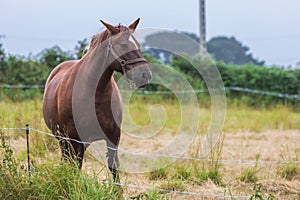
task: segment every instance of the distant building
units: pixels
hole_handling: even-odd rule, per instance
[[[297,62],[295,69],[296,67],[296,69],[300,69],[300,62]]]

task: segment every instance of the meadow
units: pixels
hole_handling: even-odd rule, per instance
[[[60,161],[60,151],[56,139],[34,131],[30,131],[30,147],[32,167],[32,172],[30,176],[26,171],[26,143],[24,130],[0,130],[1,135],[0,156],[0,199],[131,199],[213,199],[217,198],[234,199],[241,197],[257,199],[300,199],[300,149],[299,145],[300,137],[300,113],[293,107],[286,105],[278,104],[264,108],[255,108],[247,105],[228,102],[226,110],[226,115],[222,133],[215,148],[202,160],[184,158],[199,158],[199,145],[201,145],[201,137],[197,137],[189,149],[184,153],[183,157],[165,167],[145,173],[133,173],[121,172],[121,187],[111,184],[111,176],[108,170],[95,155],[94,151],[103,151],[103,149],[97,149],[97,145],[91,148],[85,157],[82,174]],[[166,142],[176,137],[181,119],[181,107],[177,101],[170,99],[166,100],[138,97],[130,102],[129,109],[130,117],[124,119],[122,127],[129,132],[135,132],[136,136],[142,136],[136,126],[143,126],[152,125],[148,130],[155,129],[156,135],[145,140],[137,141],[123,131],[120,147],[145,152],[151,152],[164,146]],[[42,112],[42,100],[38,99],[19,101],[4,100],[0,101],[0,127],[21,128],[28,124],[34,129],[49,132],[43,121]],[[211,114],[211,107],[200,103],[200,124],[197,130],[200,135],[206,133],[210,124]],[[150,112],[154,105],[162,114],[156,115]],[[159,123],[160,119],[166,119],[163,124]],[[159,118],[164,114],[166,118]],[[131,121],[136,124],[132,127]]]

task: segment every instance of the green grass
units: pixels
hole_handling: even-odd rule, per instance
[[[213,168],[207,167],[211,165],[209,164],[205,163],[207,164],[202,165],[206,167],[202,167],[194,168],[193,176],[193,182],[197,184],[198,185],[202,185],[209,180],[210,180],[217,185],[222,185],[222,178],[223,178],[221,173],[220,172],[220,168]]]
[[[7,142],[7,138],[2,135],[1,133],[0,138],[1,143],[0,146],[0,199],[14,200],[15,199],[46,199],[50,200],[59,199],[121,199],[122,190],[117,186],[99,183],[96,175],[90,176],[74,168],[69,164],[57,162],[55,165],[51,164],[37,165],[32,166],[32,171],[30,174],[23,168],[21,163],[14,158],[12,150]]]
[[[245,170],[240,174],[236,177],[236,179],[242,181],[242,182],[251,183],[255,183],[259,180],[258,179],[257,173],[260,171],[254,168],[248,168]]]
[[[174,180],[168,180],[163,182],[160,186],[161,189],[171,191],[184,191],[186,190],[186,186],[184,182],[181,180],[176,179]]]
[[[190,167],[185,164],[180,163],[182,164],[178,165],[180,164],[175,165],[174,169],[175,171],[173,177],[173,179],[185,180],[187,181],[191,179],[192,175],[191,167]]]
[[[69,165],[64,163],[60,163],[59,166],[48,165],[42,166],[36,166],[35,170],[30,175],[26,172],[19,169],[13,173],[9,173],[6,171],[1,170],[0,184],[6,187],[0,187],[0,199],[115,199],[119,195],[117,186],[108,185],[99,183],[96,177],[91,177],[74,169]]]
[[[258,162],[260,155],[258,155],[260,154],[256,155],[256,162],[254,166],[249,168],[248,168],[241,173],[236,177],[236,179],[246,183],[254,183],[254,184],[258,181],[259,177],[258,179],[258,174],[262,169],[263,168],[258,168]]]
[[[166,167],[162,167],[164,168],[160,168],[158,169],[147,173],[146,176],[147,176],[149,180],[159,180],[166,179],[168,176],[168,171]]]
[[[300,166],[295,164],[289,164],[282,166],[280,168],[279,167],[277,173],[283,178],[288,179],[286,180],[291,180],[296,179],[300,180]]]
[[[246,106],[227,105],[226,117],[223,129],[224,132],[243,132],[247,131],[254,132],[260,132],[270,130],[279,130],[300,129],[300,121],[299,112],[293,110],[293,108],[287,107],[279,104],[265,108],[256,109]],[[153,101],[133,102],[130,106],[131,119],[136,123],[142,126],[151,124],[151,115],[150,109],[153,104],[158,104],[164,107],[164,111],[167,118],[164,128],[170,129],[174,131],[178,129],[178,125],[181,121],[181,109],[187,109],[182,106],[181,108],[178,102],[167,101],[163,102],[159,101],[157,102]],[[206,132],[209,126],[211,115],[211,109],[208,107],[200,107],[200,116],[199,133]],[[125,121],[125,125],[129,122]]]
[[[228,106],[226,114],[226,120],[224,126],[224,132],[238,132],[236,131],[243,132],[247,131],[256,132],[260,132],[270,130],[281,130],[296,129],[300,129],[300,121],[299,112],[296,112],[291,108],[280,105],[275,105],[274,107],[259,109],[255,109],[245,106],[238,106],[240,107],[232,106]]]
[[[253,191],[254,189],[254,193],[255,194],[251,195],[250,200],[274,200],[275,198],[273,194],[268,194],[267,197],[263,197],[265,196],[263,195],[261,190],[262,186],[262,184],[260,183],[255,183],[254,186]]]
[[[25,123],[29,123],[31,127],[33,127],[37,129],[46,129],[46,127],[43,120],[42,109],[42,101],[38,99],[34,100],[28,100],[19,102],[7,101],[0,101],[0,127],[25,127]]]
[[[150,200],[154,200],[161,199],[159,200],[170,199],[168,198],[167,198],[166,194],[160,192],[154,189],[152,190],[151,190],[141,195],[140,195],[135,199],[140,200],[138,199],[143,200],[141,199]]]

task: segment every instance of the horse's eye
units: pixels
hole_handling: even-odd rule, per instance
[[[128,49],[128,45],[126,44],[122,44],[120,45],[123,50],[127,50]]]

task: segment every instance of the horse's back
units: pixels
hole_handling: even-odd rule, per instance
[[[45,122],[49,128],[53,130],[53,125],[58,123],[57,122],[58,118],[57,101],[58,90],[61,82],[63,78],[65,78],[66,73],[71,70],[72,66],[78,61],[73,60],[71,61],[67,61],[60,64],[52,70],[46,82],[45,91],[44,90],[43,109],[43,113]]]
[[[64,75],[66,71],[68,71],[72,65],[76,63],[78,61],[74,60],[70,60],[72,61],[66,61],[60,64],[53,69],[47,79],[46,84],[46,88],[50,81],[51,82],[55,77],[56,79],[58,75]]]

